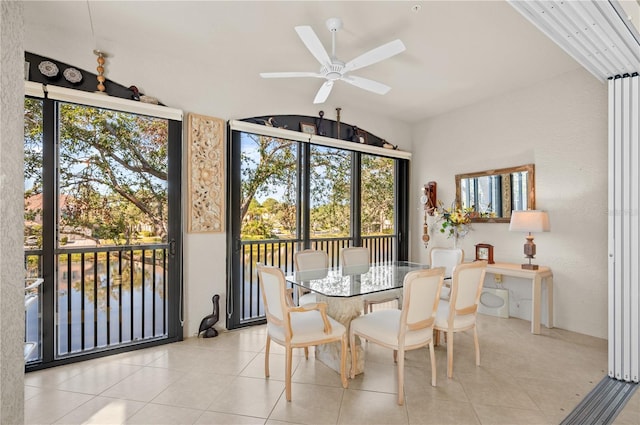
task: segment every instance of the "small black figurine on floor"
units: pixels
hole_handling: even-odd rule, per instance
[[[202,319],[199,327],[198,338],[203,331],[204,333],[204,338],[214,337],[218,335],[218,331],[213,326],[218,322],[219,318],[219,300],[220,296],[217,294],[212,297],[213,309],[212,314],[208,315]]]

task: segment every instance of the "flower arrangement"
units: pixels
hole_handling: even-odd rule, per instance
[[[441,223],[440,233],[446,233],[448,238],[455,237],[453,238],[464,237],[471,229],[471,219],[476,211],[472,208],[457,208],[454,203],[450,208],[444,208],[442,202],[439,202],[438,208],[436,208],[435,215]]]

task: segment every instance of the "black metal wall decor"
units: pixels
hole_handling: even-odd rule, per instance
[[[321,136],[327,136],[327,131],[325,130],[324,119],[324,111],[320,110],[322,111],[319,111],[319,117],[320,118],[316,119],[317,134]]]
[[[346,123],[333,120],[327,119],[323,111],[319,111],[321,112],[320,118],[300,115],[290,115],[260,116],[241,119],[239,121],[249,122],[257,124],[295,130],[301,128],[299,123],[316,123],[317,130],[316,134],[356,143],[360,143],[364,140],[366,144],[379,147],[397,148],[384,140],[356,126]],[[277,122],[277,126],[272,124]]]
[[[96,92],[96,82],[98,79],[98,74],[87,71],[53,59],[38,55],[29,52],[25,52],[25,62],[29,64],[29,73],[25,72],[25,76],[30,81],[90,92]],[[102,84],[105,88],[104,92],[111,96],[125,99],[138,100],[145,94],[138,92],[136,87],[131,85],[125,86],[117,83],[105,78]]]

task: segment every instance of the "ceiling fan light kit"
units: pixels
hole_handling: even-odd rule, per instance
[[[283,72],[261,73],[261,78],[284,78],[307,77],[322,78],[326,80],[318,91],[314,99],[314,104],[324,103],[331,92],[335,81],[342,81],[365,90],[382,95],[386,94],[391,88],[383,83],[349,74],[350,72],[374,64],[403,52],[406,48],[402,41],[397,39],[373,49],[346,63],[338,59],[335,54],[336,36],[337,31],[342,28],[342,21],[338,18],[331,18],[326,21],[326,25],[332,36],[332,52],[331,57],[320,41],[313,29],[309,26],[297,26],[295,29],[303,43],[321,65],[319,72]]]

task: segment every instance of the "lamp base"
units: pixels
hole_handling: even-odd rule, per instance
[[[539,268],[539,266],[535,264],[530,264],[526,263],[521,265],[522,269],[533,270],[538,270]]]

